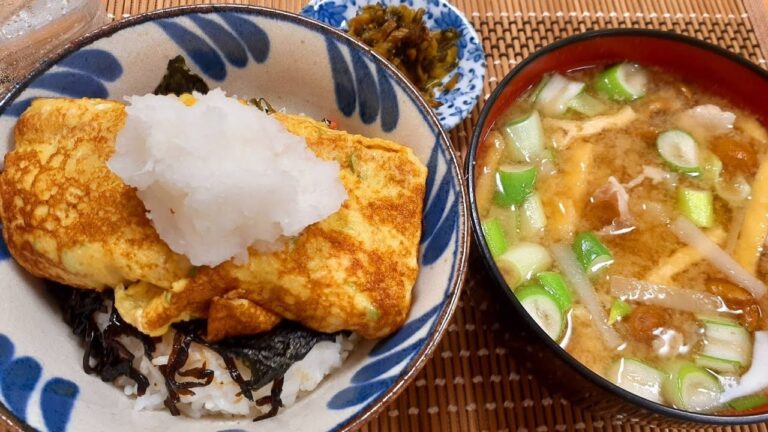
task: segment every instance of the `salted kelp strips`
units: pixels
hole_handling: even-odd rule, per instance
[[[62,308],[64,321],[72,328],[74,334],[83,339],[85,347],[82,363],[85,372],[99,376],[104,382],[111,382],[122,376],[129,378],[137,384],[137,393],[140,397],[145,393],[149,383],[147,377],[132,366],[134,355],[118,339],[121,335],[137,339],[144,345],[144,355],[151,359],[151,355],[155,348],[154,341],[123,320],[114,307],[109,314],[109,321],[103,330],[99,328],[95,316],[97,312],[106,313],[108,304],[112,301],[112,293],[75,289],[59,284],[51,283],[51,290],[59,301]]]
[[[214,371],[205,367],[185,368],[192,345],[196,343],[210,348],[222,357],[231,377],[240,388],[242,395],[259,406],[270,405],[269,412],[254,419],[255,421],[274,416],[282,405],[280,397],[285,373],[295,363],[303,359],[319,341],[335,341],[336,335],[317,332],[294,322],[285,321],[270,331],[252,336],[227,339],[216,343],[208,343],[204,337],[205,321],[199,320],[174,324],[175,332],[173,346],[167,364],[160,366],[168,393],[164,404],[172,415],[181,414],[176,404],[181,401],[181,396],[194,395],[194,388],[207,386],[213,381]],[[51,282],[49,290],[61,306],[64,320],[85,345],[82,366],[86,373],[98,376],[105,382],[111,382],[120,377],[126,377],[137,383],[137,395],[144,395],[149,384],[148,378],[132,366],[134,356],[118,338],[125,337],[137,339],[143,344],[145,357],[151,359],[155,349],[155,340],[124,321],[115,308],[109,306],[113,301],[112,291],[101,292],[77,289]],[[109,321],[102,331],[96,321],[95,314],[109,312]],[[253,392],[271,383],[270,395],[254,400]],[[238,368],[236,359],[250,371],[250,379],[245,379]],[[194,378],[194,380],[179,382],[176,377]]]
[[[204,94],[208,93],[209,87],[203,79],[189,69],[183,56],[179,55],[168,61],[166,72],[158,86],[154,89],[153,94],[158,95],[163,95],[174,94],[177,96],[195,91]]]

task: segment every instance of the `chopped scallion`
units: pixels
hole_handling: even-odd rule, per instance
[[[746,396],[732,400],[728,404],[730,407],[738,411],[744,411],[753,409],[761,407],[768,404],[768,395],[762,394],[756,394],[752,395]]]
[[[495,257],[505,253],[508,247],[503,228],[498,220],[494,219],[484,221],[481,225],[485,240],[491,255]]]
[[[522,306],[539,326],[555,341],[559,342],[563,333],[565,320],[564,315],[558,304],[557,300],[553,295],[543,288],[538,286],[526,286],[517,290],[515,293]]]
[[[662,387],[665,396],[675,407],[685,410],[697,412],[712,409],[720,404],[720,398],[724,390],[722,385],[716,376],[704,368],[688,363],[678,363],[672,367]]]
[[[583,91],[569,102],[568,108],[572,110],[580,113],[586,116],[591,117],[601,114],[607,110],[608,106],[600,100]]]
[[[546,226],[547,220],[542,201],[538,193],[532,192],[525,200],[520,208],[522,211],[520,223],[521,234],[526,238],[531,238],[539,235]]]
[[[604,245],[594,233],[590,232],[582,232],[577,234],[572,245],[572,249],[583,269],[590,274],[594,274],[611,264],[613,261],[613,256],[609,249]]]
[[[647,80],[647,74],[639,65],[627,63],[620,63],[609,68],[600,74],[595,83],[595,88],[609,98],[621,102],[628,102],[639,98],[645,95]]]
[[[561,311],[564,313],[571,309],[573,302],[573,296],[562,275],[556,272],[542,272],[537,275],[537,279],[541,286],[554,297]]]
[[[546,116],[561,115],[567,110],[572,100],[583,91],[585,84],[581,82],[571,80],[557,73],[551,75],[536,97],[534,106]]]
[[[730,373],[737,373],[749,364],[752,354],[752,345],[750,333],[735,321],[718,317],[699,316],[704,326],[704,336],[703,347],[696,357],[696,363],[716,371]]]
[[[493,200],[499,205],[505,207],[513,205],[522,204],[529,195],[534,191],[537,174],[536,167],[529,165],[504,165],[498,168],[496,176],[497,190]]]
[[[620,358],[611,367],[608,371],[607,377],[612,382],[625,390],[654,402],[662,403],[661,388],[665,375],[663,372],[641,361],[630,358]]]
[[[515,120],[506,125],[502,128],[502,132],[505,142],[505,148],[509,156],[517,162],[531,162],[537,160],[545,149],[544,142],[544,133],[540,117],[538,111],[532,111],[531,113],[521,118]]]
[[[611,325],[625,317],[631,313],[632,308],[630,304],[619,299],[615,299],[612,304],[609,313],[608,324]]]
[[[552,265],[552,259],[547,249],[537,243],[521,242],[512,246],[503,254],[497,258],[497,262],[508,284],[513,288],[518,286],[540,272],[547,270]]]
[[[679,187],[677,201],[679,211],[698,227],[707,228],[713,226],[714,222],[714,208],[712,192],[685,187]]]
[[[701,153],[701,178],[709,187],[714,186],[719,182],[723,166],[721,161],[712,151],[705,151]]]
[[[678,172],[693,176],[697,176],[701,174],[699,145],[692,136],[686,132],[678,129],[673,129],[664,132],[659,135],[656,142],[658,152],[667,165],[672,169]]]

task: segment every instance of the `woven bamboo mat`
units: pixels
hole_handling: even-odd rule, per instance
[[[590,413],[578,409],[546,388],[515,359],[513,337],[499,322],[498,302],[487,289],[483,266],[476,257],[472,261],[467,285],[455,317],[432,359],[409,387],[362,430],[371,431],[505,431],[530,432],[563,431],[634,431],[648,428],[594,418]],[[508,71],[532,52],[560,38],[591,29],[611,27],[639,27],[672,30],[719,44],[765,67],[768,48],[768,9],[764,0],[677,0],[650,1],[646,0],[454,0],[455,4],[466,14],[481,37],[489,65],[485,87],[485,98]],[[107,0],[106,7],[110,17],[117,19],[160,8],[197,3],[215,3],[219,1],[169,0]],[[451,134],[453,144],[464,154],[480,107]],[[252,3],[297,12],[307,0],[263,0],[259,1],[235,1],[231,3]],[[768,424],[747,427],[722,428],[723,431],[768,432]]]

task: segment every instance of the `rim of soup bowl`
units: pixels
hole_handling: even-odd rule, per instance
[[[631,403],[654,413],[661,414],[676,420],[715,425],[736,425],[760,423],[768,421],[768,412],[753,414],[718,415],[686,411],[645,399],[614,384],[580,362],[546,334],[524,309],[502,276],[483,237],[475,192],[476,183],[474,173],[478,148],[485,135],[483,131],[492,109],[509,84],[523,71],[536,61],[557,51],[576,43],[595,38],[614,38],[637,37],[666,39],[710,51],[722,57],[724,61],[738,63],[768,82],[768,72],[745,58],[714,44],[691,37],[672,32],[649,29],[604,29],[585,32],[556,41],[536,51],[521,62],[508,73],[494,90],[485,103],[474,128],[465,162],[464,171],[467,180],[471,222],[475,241],[478,246],[485,265],[495,279],[497,288],[503,291],[516,314],[522,318],[538,340],[580,375],[592,384]]]
[[[469,252],[470,227],[466,181],[463,177],[459,159],[444,128],[433,111],[424,100],[414,85],[393,65],[372,49],[339,30],[321,22],[287,11],[260,6],[225,4],[202,4],[166,8],[139,14],[106,25],[71,41],[43,59],[17,83],[0,96],[0,116],[4,113],[16,98],[37,78],[67,56],[96,41],[109,36],[121,30],[155,20],[197,13],[239,12],[248,14],[277,17],[333,37],[367,54],[381,67],[385,69],[403,86],[411,101],[419,107],[427,122],[433,126],[448,156],[448,169],[455,173],[458,186],[458,194],[459,219],[456,264],[449,292],[443,300],[444,306],[437,316],[431,332],[421,349],[417,352],[392,385],[333,429],[337,431],[350,431],[359,427],[381,411],[386,405],[399,395],[425,365],[441,339],[456,309],[466,276]],[[11,413],[0,402],[0,425],[9,424],[21,430],[31,430],[29,426]]]

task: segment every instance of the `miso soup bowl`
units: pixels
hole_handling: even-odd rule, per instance
[[[407,80],[392,66],[368,48],[336,29],[294,14],[260,7],[225,5],[200,5],[161,10],[124,19],[73,42],[39,66],[0,100],[0,155],[12,148],[13,126],[32,99],[39,97],[97,97],[121,101],[125,96],[151,93],[164,74],[169,59],[184,54],[190,68],[213,88],[220,87],[231,95],[266,98],[275,107],[284,107],[287,112],[335,120],[341,129],[366,136],[386,138],[408,146],[429,169],[419,250],[420,271],[414,287],[410,312],[404,325],[386,339],[360,341],[343,364],[315,389],[272,418],[254,423],[251,418],[208,417],[197,419],[171,416],[167,411],[134,411],[133,402],[118,388],[82,371],[83,346],[66,323],[42,281],[29,275],[12,260],[4,243],[0,239],[0,429],[36,430],[53,432],[152,431],[174,432],[249,431],[343,431],[356,429],[394,398],[420,370],[435,347],[456,307],[465,272],[469,239],[469,222],[463,178],[454,152],[437,117]]]
[[[476,159],[479,149],[494,123],[523,93],[549,72],[565,72],[583,67],[629,61],[660,68],[694,83],[747,109],[759,117],[764,124],[768,123],[768,105],[764,102],[768,91],[768,73],[745,59],[724,49],[696,39],[669,32],[635,29],[616,29],[587,32],[555,42],[534,53],[518,65],[501,81],[484,106],[473,134],[465,166],[469,189],[470,207],[474,235],[481,255],[500,297],[506,299],[515,330],[519,328],[528,349],[520,350],[534,369],[542,369],[539,375],[550,384],[550,390],[560,391],[573,402],[610,421],[624,423],[629,422],[669,426],[697,423],[728,425],[768,422],[768,412],[737,415],[719,415],[692,413],[652,402],[618,387],[583,365],[555,342],[535,323],[518,301],[493,260],[481,230],[475,192]]]

